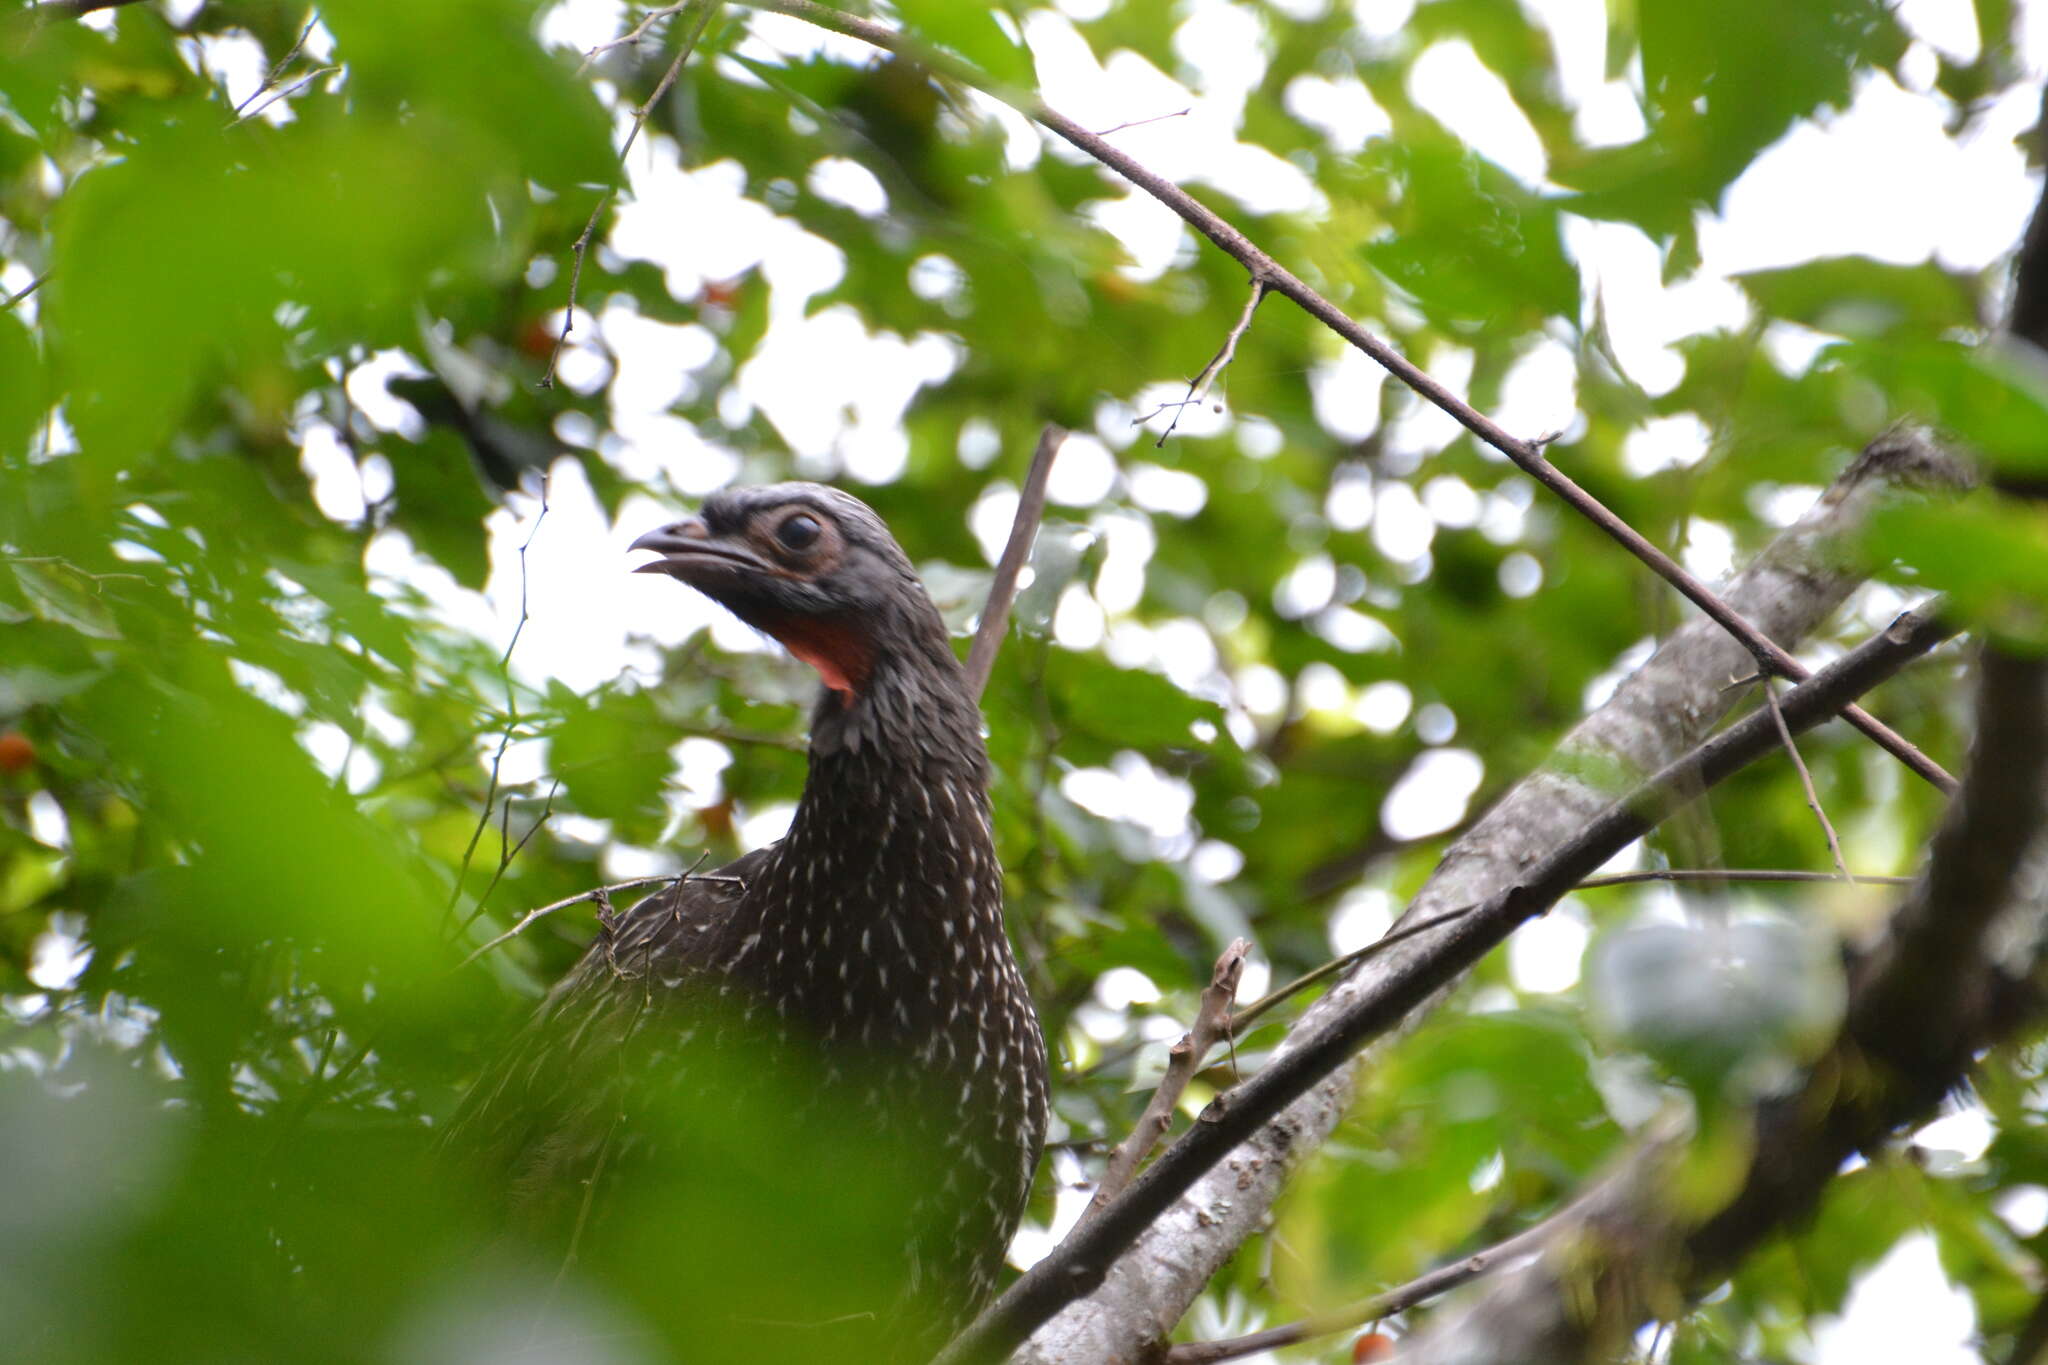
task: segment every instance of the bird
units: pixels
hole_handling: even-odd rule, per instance
[[[657,1296],[684,1282],[705,1290],[680,1310],[701,1359],[925,1360],[992,1297],[1042,1151],[1049,1103],[1045,1043],[1027,985],[1006,933],[980,711],[941,616],[885,522],[859,498],[823,485],[796,482],[718,490],[692,515],[640,536],[630,548],[655,554],[635,571],[665,575],[703,593],[813,667],[823,683],[811,715],[806,781],[786,835],[709,874],[687,875],[621,913],[601,913],[598,938],[461,1102],[447,1137],[509,1175],[511,1204],[529,1228],[568,1229],[574,1257],[602,1259],[610,1232],[616,1274],[650,1273]],[[626,1196],[611,1194],[637,1171],[661,1173]],[[682,1248],[690,1271],[646,1270]],[[830,1218],[854,1206],[853,1232]]]

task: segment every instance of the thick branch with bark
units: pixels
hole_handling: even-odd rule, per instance
[[[1553,763],[1520,783],[1449,852],[1395,929],[1464,906],[1486,903],[1520,884],[1532,866],[1582,833],[1635,776],[1657,771],[1699,742],[1736,698],[1724,684],[1754,668],[1748,652],[1710,621],[1696,619],[1681,628],[1610,699],[1566,736]],[[1350,1068],[1340,1068],[1270,1118],[1256,1134],[1159,1210],[1155,1221],[1089,1293],[1040,1327],[1016,1359],[1044,1365],[1077,1360],[1129,1360],[1171,1329],[1220,1266],[1256,1231],[1294,1170],[1324,1142],[1353,1095]],[[1781,641],[1797,641],[1833,612],[1860,578],[1839,547],[1882,501],[1909,491],[1950,487],[1959,477],[1953,465],[1924,437],[1900,430],[1878,440],[1841,475],[1809,512],[1724,587],[1724,600]],[[1281,1057],[1365,999],[1439,972],[1460,926],[1448,924],[1376,957],[1309,1009],[1280,1049]],[[1422,1009],[1436,987],[1452,983],[1462,966],[1441,977],[1414,1002]],[[1067,1300],[1078,1299],[1085,1283],[1068,1285]],[[1767,713],[1755,718],[1777,738]]]
[[[1340,1007],[1321,1009],[1338,991],[1317,1004],[1315,1027],[1299,1024],[1260,1074],[1216,1098],[1193,1126],[1128,1190],[1031,1269],[938,1358],[943,1365],[999,1361],[1100,1279],[1137,1239],[1155,1246],[1185,1207],[1195,1208],[1194,1240],[1205,1217],[1219,1222],[1235,1216],[1229,1198],[1202,1207],[1183,1197],[1199,1183],[1224,1179],[1240,1194],[1259,1191],[1262,1172],[1231,1153],[1275,1130],[1299,1139],[1299,1131],[1287,1127],[1292,1106],[1367,1044],[1401,1026],[1528,919],[1548,909],[1586,874],[1711,787],[1779,744],[1775,718],[1759,710],[1682,758],[1603,811],[1483,902],[1451,908],[1432,918],[1430,931],[1401,942],[1425,945],[1403,970],[1378,977],[1362,972],[1347,983]],[[1840,713],[1852,700],[1950,636],[1954,627],[1939,619],[1911,613],[1786,694],[1780,707],[1787,726],[1798,734]],[[1164,1328],[1107,1354],[1049,1354],[1043,1338],[1034,1338],[1020,1360],[1141,1360]],[[1300,1158],[1281,1149],[1269,1159],[1284,1175]],[[1130,1321],[1115,1319],[1118,1330],[1133,1331]],[[1186,1290],[1191,1299],[1207,1277]]]
[[[2048,1013],[2039,980],[2009,977],[1993,963],[1993,932],[2022,919],[2036,939],[2048,912],[2042,869],[2048,867],[2048,663],[1992,651],[1984,659],[1975,759],[1918,884],[1894,916],[1885,943],[1857,964],[1847,1014],[1837,1040],[1790,1091],[1755,1111],[1750,1168],[1731,1199],[1704,1219],[1687,1219],[1670,1186],[1683,1144],[1668,1138],[1645,1144],[1577,1206],[1573,1218],[1555,1224],[1545,1255],[1491,1287],[1464,1311],[1409,1345],[1401,1358],[1419,1365],[1485,1360],[1557,1362],[1603,1359],[1645,1319],[1664,1315],[1722,1279],[1762,1241],[1807,1215],[1850,1155],[1882,1145],[1898,1127],[1928,1114],[1965,1076],[1976,1052]]]
[[[1600,1358],[1648,1317],[1664,1315],[1724,1278],[1763,1241],[1809,1215],[1849,1155],[1883,1144],[1899,1127],[1927,1114],[1967,1075],[1977,1052],[2048,1015],[2048,953],[2041,946],[2048,921],[2048,663],[2038,648],[2012,651],[1994,639],[1982,653],[1972,760],[1963,785],[1932,845],[1927,869],[1890,921],[1885,940],[1856,964],[1845,1018],[1833,1045],[1788,1091],[1756,1107],[1748,1168],[1731,1198],[1699,1216],[1685,1215],[1695,1201],[1674,1198],[1667,1172],[1679,1146],[1656,1142],[1637,1152],[1542,1257],[1481,1295],[1476,1303],[1403,1352],[1418,1365],[1481,1360],[1568,1362]],[[2043,195],[2020,250],[2010,329],[2020,345],[2048,346],[2048,194]],[[1999,964],[2016,943],[2033,943],[2033,960],[2017,975]],[[2007,484],[2004,491],[2042,499],[2048,488]],[[2039,1312],[2022,1330],[2022,1341],[2039,1330]]]

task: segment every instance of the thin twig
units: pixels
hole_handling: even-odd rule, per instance
[[[339,64],[320,67],[303,77],[288,87],[277,91],[268,99],[246,113],[240,114],[230,121],[229,127],[233,127],[259,115],[275,104],[299,92],[316,80],[339,70]]]
[[[605,210],[615,200],[619,187],[616,183],[602,195],[572,246],[573,265],[562,327],[551,350],[546,368],[538,386],[544,389],[553,387],[559,358],[571,334],[584,265],[596,227]],[[619,150],[618,159],[622,171],[625,160],[656,105],[674,84],[683,65],[697,44],[722,0],[686,0],[702,5],[696,24],[681,44],[674,58],[654,90],[636,110],[632,124]]]
[[[1763,692],[1781,741],[1800,779],[1807,803],[1818,821],[1826,839],[1839,880],[1851,880],[1836,833],[1822,806],[1810,774],[1783,716],[1773,680],[1767,677],[1762,680]]]
[[[1170,181],[1145,168],[1126,153],[1036,99],[1014,94],[969,64],[919,44],[885,26],[810,0],[739,0],[752,7],[790,15],[890,51],[910,55],[933,70],[999,99],[1084,151],[1166,205],[1274,291],[1282,294],[1506,457],[1624,547],[1746,647],[1767,670],[1798,683],[1812,672],[1739,615],[1721,598],[1545,458],[1540,444],[1516,437],[1480,413],[1253,244],[1242,232]],[[1944,793],[1954,793],[1957,781],[1923,752],[1856,705],[1841,713],[1855,727]]]
[[[0,311],[11,310],[14,306],[34,293],[46,283],[50,277],[51,272],[46,270],[33,278],[30,283],[17,292],[7,297],[0,305]]]
[[[1160,1358],[1160,1365],[1209,1365],[1283,1348],[1385,1319],[1451,1290],[1507,1263],[1538,1251],[1569,1207],[1497,1244],[1427,1272],[1408,1283],[1357,1302],[1292,1323],[1231,1339],[1173,1345]]]
[[[1809,870],[1775,869],[1755,870],[1685,869],[1666,869],[1589,877],[1573,887],[1574,891],[1645,883],[1728,882],[1764,883],[1847,882],[1862,885],[1904,886],[1913,884],[1914,878],[1905,876],[1866,874],[1841,875]]]
[[[1128,1185],[1147,1156],[1167,1132],[1186,1088],[1200,1069],[1214,1043],[1231,1034],[1230,1011],[1250,948],[1249,940],[1234,939],[1216,961],[1209,984],[1203,989],[1191,1029],[1171,1048],[1165,1072],[1136,1125],[1113,1151],[1081,1221],[1093,1216]]]
[[[260,85],[233,108],[236,118],[231,122],[239,122],[245,109],[265,92],[275,86],[282,77],[286,69],[302,50],[318,20],[318,9],[314,8],[308,11],[308,18],[297,39],[287,51],[272,67]]]
[[[537,1345],[541,1329],[552,1312],[557,1298],[568,1275],[579,1259],[581,1243],[619,1126],[623,1119],[623,1114],[615,1114],[600,1145],[592,1171],[586,1180],[583,1194],[563,1259],[536,1313],[528,1335],[529,1345]]]
[[[1173,418],[1155,441],[1155,448],[1162,448],[1175,429],[1188,407],[1203,401],[1213,381],[1232,360],[1239,342],[1250,326],[1255,312],[1266,293],[1266,283],[1254,269],[1249,294],[1241,313],[1218,351],[1190,384],[1186,397],[1177,404],[1166,405],[1139,421],[1146,421],[1169,406],[1175,409]]]
[[[1233,1036],[1240,1034],[1271,1009],[1328,977],[1347,971],[1359,963],[1403,941],[1420,935],[1463,916],[1476,907],[1468,905],[1454,908],[1393,928],[1376,940],[1308,971],[1233,1014],[1230,1023]]]
[[[636,45],[652,25],[665,18],[670,17],[688,8],[696,0],[681,0],[681,3],[671,4],[649,11],[633,29],[618,38],[597,45],[588,50],[576,73],[580,77],[599,56],[623,46]]]
[[[1122,131],[1189,115],[1193,110],[1189,107],[1181,110],[1122,122],[1097,132],[1096,136],[1107,136]]]
[[[386,1016],[373,1023],[363,1041],[346,1061],[325,1078],[316,1074],[302,1090],[292,1109],[282,1116],[278,1123],[272,1150],[283,1150],[285,1144],[315,1106],[328,1096],[333,1094],[367,1061],[391,1023],[391,1016]],[[331,1056],[331,1044],[327,1051]]]
[[[478,822],[469,839],[442,918],[444,925],[453,916],[480,840],[490,822],[499,789],[503,759],[520,722],[516,687],[509,672],[509,662],[529,619],[528,551],[549,511],[548,482],[544,475],[541,485],[540,510],[517,552],[520,574],[519,617],[498,662],[507,697],[505,722],[491,765],[489,779]],[[476,907],[458,928],[457,933],[466,930],[483,911],[481,897]]]
[[[515,843],[508,842],[509,822],[512,803],[508,797],[501,809],[501,855],[499,863],[487,885],[478,897],[475,909],[465,922],[465,926],[475,921],[488,906],[491,896],[518,855],[551,818],[554,802],[561,788],[561,782],[558,776],[552,782],[540,814]]]
[[[36,15],[41,19],[76,18],[96,11],[127,6],[138,2],[138,0],[42,0],[35,8]]]
[[[557,911],[585,902],[603,902],[611,893],[649,885],[673,883],[681,879],[665,875],[632,879],[591,889],[527,911],[509,928],[473,950],[452,971],[458,971],[470,965],[485,954],[520,934],[536,921]]]
[[[970,692],[978,699],[985,688],[1005,630],[1018,581],[1044,512],[1051,463],[1069,433],[1056,425],[1048,424],[1041,433],[1023,488],[1007,542],[997,565],[965,669]]]

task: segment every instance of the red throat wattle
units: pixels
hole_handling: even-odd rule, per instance
[[[827,687],[841,694],[850,703],[865,686],[872,666],[872,649],[869,639],[855,627],[843,621],[829,618],[790,616],[771,624],[769,631],[790,653],[815,669]]]

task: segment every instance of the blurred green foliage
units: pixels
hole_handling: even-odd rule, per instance
[[[838,274],[797,308],[756,268],[689,286],[607,243],[622,121],[657,89],[679,30],[666,22],[590,63],[544,42],[532,0],[188,1],[44,23],[25,9],[0,21],[0,265],[14,299],[0,315],[0,1310],[11,1360],[491,1360],[522,1349],[536,1304],[583,1328],[553,1359],[741,1359],[715,1304],[745,1301],[717,1228],[746,1209],[655,1198],[628,1214],[632,1255],[595,1274],[552,1245],[499,1237],[491,1203],[426,1151],[464,1084],[592,934],[586,906],[560,912],[460,971],[465,955],[524,911],[611,881],[734,854],[750,820],[796,796],[806,681],[799,666],[698,633],[665,660],[579,695],[513,641],[522,569],[504,529],[531,526],[543,469],[581,473],[608,516],[684,506],[712,471],[847,480],[970,615],[986,568],[969,514],[1013,488],[1042,422],[1095,434],[1118,462],[1099,499],[1053,507],[1054,526],[987,699],[1011,916],[1060,1070],[1053,1149],[1032,1217],[1131,1123],[1218,950],[1242,932],[1279,982],[1349,946],[1423,877],[1456,829],[1396,836],[1381,818],[1389,790],[1431,748],[1469,750],[1484,776],[1463,820],[1537,762],[1620,656],[1678,619],[1661,586],[1465,435],[1420,437],[1412,395],[1367,389],[1370,435],[1332,414],[1340,343],[1269,298],[1202,416],[1158,446],[1133,423],[1205,364],[1244,304],[1243,270],[1191,236],[1162,272],[1136,271],[1094,214],[1129,191],[1064,151],[1022,148],[970,99],[906,61],[778,54],[743,4],[720,8],[641,138],[691,171],[719,165],[760,213],[831,246]],[[2028,476],[2039,472],[2043,387],[2026,365],[1978,350],[1993,280],[1842,255],[1743,276],[1748,319],[1677,342],[1678,382],[1652,394],[1619,366],[1566,234],[1571,215],[1639,228],[1675,280],[1694,268],[1698,216],[1785,130],[1900,72],[1908,38],[1876,0],[1613,6],[1607,69],[1639,73],[1644,135],[1618,147],[1582,140],[1542,28],[1507,0],[1425,0],[1398,33],[1368,32],[1344,4],[1237,4],[1259,38],[1238,136],[1306,176],[1319,207],[1283,214],[1192,186],[1254,239],[1417,359],[1457,367],[1489,411],[1524,360],[1562,356],[1579,415],[1549,454],[1658,542],[1755,548],[1885,422],[1919,413]],[[1372,1075],[1357,1113],[1288,1200],[1266,1256],[1243,1255],[1218,1288],[1263,1321],[1353,1298],[1542,1217],[1615,1150],[1649,1081],[1589,1034],[1577,992],[1532,989],[1498,960]],[[1956,1163],[1884,1160],[1840,1182],[1813,1228],[1769,1250],[1679,1326],[1674,1360],[1801,1353],[1806,1324],[1908,1230],[1930,1231],[1993,1341],[2017,1326],[2044,1247],[1996,1216],[2011,1188],[2048,1185],[2037,1048],[1991,1061],[1992,1149]],[[948,338],[952,367],[914,392],[901,471],[866,485],[731,394],[782,318],[847,306],[871,333]],[[2041,527],[1995,505],[1901,513],[1872,537],[1873,562],[2011,628],[2039,626]],[[1860,871],[1908,868],[1935,812],[1932,796],[1838,726],[1803,749]],[[1529,119],[1554,183],[1529,187],[1457,139],[1411,93],[1414,62],[1441,41],[1468,43]],[[1706,803],[1731,864],[1825,868],[1828,854],[1787,767],[1767,764]],[[697,347],[667,414],[704,444],[696,455],[614,435],[622,367],[602,323],[628,313]],[[1034,78],[1014,7],[903,0],[888,18],[1021,88]],[[850,1262],[839,1169],[752,1150],[738,1118],[703,1128],[706,1164],[803,1168],[791,1208],[819,1218],[814,1276]],[[1072,26],[1100,60],[1123,52],[1201,87],[1175,42],[1190,6],[1118,0]],[[1935,64],[1958,133],[2016,78],[2009,4],[1978,0],[1982,56]],[[1872,703],[1951,765],[1963,748],[1953,661],[1897,681]],[[1369,99],[1389,128],[1358,145],[1291,97],[1320,82]],[[1658,418],[1698,419],[1704,455],[1645,467],[1631,443]],[[818,192],[815,167],[839,157],[866,168],[887,203],[869,214]],[[600,211],[563,383],[544,385],[591,212]],[[1561,914],[1617,919],[1640,898],[1606,890]],[[352,509],[315,497],[336,463],[364,492]],[[1275,1035],[1262,1028],[1235,1055],[1252,1068]]]

